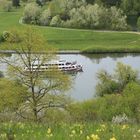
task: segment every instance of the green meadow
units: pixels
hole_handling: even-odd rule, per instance
[[[88,123],[82,124],[70,124],[70,125],[63,123],[55,125],[49,125],[35,124],[17,123],[13,123],[9,122],[11,123],[4,123],[0,125],[0,138],[1,140],[5,140],[8,138],[12,140],[14,139],[15,140],[139,140],[140,138],[140,127],[137,125],[133,125],[121,124],[123,125],[107,124]]]
[[[86,52],[94,53],[105,52],[140,52],[140,35],[137,33],[122,32],[96,31],[92,30],[72,29],[50,27],[32,26],[32,28],[35,28],[37,32],[40,32],[45,38],[48,42],[50,46],[52,46],[61,50],[78,50]],[[19,24],[19,20],[22,16],[22,10],[18,9],[20,10],[14,10],[14,12],[0,12],[0,33],[1,35],[3,31],[11,30],[9,29],[17,28],[22,31],[26,27],[29,25]],[[12,49],[10,48],[4,48],[1,44],[1,49]]]

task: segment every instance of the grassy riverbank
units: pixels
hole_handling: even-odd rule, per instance
[[[81,140],[139,140],[140,138],[140,127],[137,125],[126,125],[104,124],[95,123],[85,124],[72,124],[70,125],[62,123],[62,124],[55,125],[51,126],[51,125],[32,124],[16,123],[17,124],[11,123],[4,123],[0,125],[0,138],[1,140],[5,140],[7,136],[10,137],[14,137],[15,140],[27,140],[31,139],[36,140]]]
[[[106,32],[98,31],[74,29],[65,29],[59,28],[47,27],[31,26],[34,28],[39,32],[44,35],[44,36],[50,45],[61,50],[78,50],[86,52],[140,52],[140,36],[139,34],[123,32]],[[23,29],[29,25],[27,25],[19,24],[19,20],[22,15],[22,14],[21,10],[17,10],[13,12],[0,12],[0,33],[1,33],[6,30],[11,29],[16,27],[20,30],[25,30]],[[12,49],[10,47],[8,48],[4,48],[2,44],[1,43],[0,49]]]

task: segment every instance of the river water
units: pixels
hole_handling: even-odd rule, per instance
[[[77,61],[77,63],[82,65],[83,67],[83,72],[78,72],[77,74],[71,75],[71,76],[73,80],[72,88],[68,91],[67,92],[68,96],[72,97],[74,100],[78,101],[82,101],[93,98],[96,96],[95,88],[98,81],[96,75],[97,77],[97,72],[98,72],[103,69],[108,71],[109,73],[113,73],[114,70],[117,62],[122,62],[122,63],[130,65],[135,69],[139,71],[140,71],[140,54],[92,54],[88,55],[74,54],[61,54],[63,55],[59,55],[59,58],[64,60],[71,61]],[[6,67],[6,65],[4,64],[0,64],[0,69],[1,71],[5,71]]]

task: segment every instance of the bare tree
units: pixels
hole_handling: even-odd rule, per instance
[[[22,35],[20,43],[11,43],[11,40],[10,43],[11,47],[16,44],[16,49],[14,49],[16,53],[14,57],[9,59],[2,57],[1,60],[9,65],[8,75],[9,75],[11,80],[16,80],[24,86],[27,87],[29,93],[26,97],[26,101],[20,106],[18,108],[17,114],[21,116],[22,118],[29,119],[36,121],[36,122],[41,120],[44,116],[46,110],[53,107],[65,107],[66,103],[65,100],[65,96],[63,95],[64,91],[68,89],[70,86],[70,82],[71,84],[69,77],[58,70],[57,69],[53,69],[42,72],[40,72],[41,66],[46,62],[50,61],[55,58],[54,50],[49,48],[41,35],[38,35],[37,32],[29,28],[22,34]],[[39,59],[39,64],[38,62],[37,67],[34,71],[32,66],[36,63],[36,59]],[[43,54],[37,53],[40,51],[45,53]],[[14,36],[14,33],[10,33],[10,35]],[[16,35],[17,37],[17,32]],[[25,69],[26,66],[26,71]]]

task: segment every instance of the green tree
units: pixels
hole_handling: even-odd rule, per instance
[[[14,7],[16,7],[20,6],[20,0],[12,0],[12,3]]]
[[[131,82],[137,82],[138,80],[138,72],[136,70],[132,69],[132,67],[128,65],[126,65],[122,63],[118,62],[115,70],[115,75],[114,75],[119,84],[120,91],[124,89],[127,84]]]
[[[36,121],[34,122],[40,121],[44,116],[45,118],[45,113],[49,108],[62,107],[62,108],[66,105],[65,100],[64,91],[68,89],[70,86],[70,81],[69,77],[56,69],[51,69],[41,73],[40,70],[43,64],[55,58],[54,51],[54,50],[47,46],[46,42],[45,41],[42,36],[38,35],[37,32],[29,28],[22,35],[22,43],[20,43],[18,49],[15,49],[16,53],[17,53],[15,58],[8,61],[5,57],[1,58],[3,62],[7,63],[9,66],[9,76],[14,80],[18,80],[18,81],[21,85],[26,87],[29,93],[26,97],[26,102],[25,102],[19,107],[18,114],[24,118],[30,119]],[[32,69],[32,64],[35,64],[33,63],[38,63],[36,71]],[[46,54],[41,54],[37,52],[41,51],[45,53]],[[10,42],[11,45],[15,45],[15,43],[11,44]],[[26,66],[26,71],[25,69]]]
[[[99,0],[106,6],[110,6],[108,7],[112,6],[116,6],[120,4],[121,0]]]
[[[0,78],[0,111],[8,110],[12,110],[17,111],[17,109],[24,101],[25,103],[25,101],[27,94],[27,90],[24,86],[23,88],[22,85],[15,81],[11,81],[5,78]]]
[[[10,1],[4,0],[0,0],[0,4],[1,2],[0,7],[2,7],[3,10],[7,12],[10,12],[12,9],[12,2]]]
[[[140,13],[139,11],[140,7],[140,0],[123,0],[121,4],[122,9],[124,10],[127,15],[136,15]]]
[[[137,20],[137,26],[140,31],[140,16]]]
[[[34,24],[39,24],[40,14],[41,16],[41,10],[39,6],[36,4],[34,3],[30,3],[26,5],[24,11],[23,16],[23,20],[25,23]]]
[[[133,70],[131,67],[131,66],[123,64],[119,62],[118,61],[115,71],[115,73],[111,75],[109,74],[105,71],[104,70],[99,72],[98,74],[97,72],[97,77],[99,81],[96,87],[96,94],[100,96],[102,96],[106,94],[118,93],[122,93],[123,89],[125,88],[128,83],[134,82],[138,82],[138,75],[137,71]]]
[[[61,22],[60,16],[58,15],[56,16],[54,16],[51,21],[50,24],[50,26],[56,26],[54,27],[60,26]]]
[[[39,20],[40,20],[40,24],[45,26],[49,25],[52,17],[51,11],[48,9],[43,11]]]

